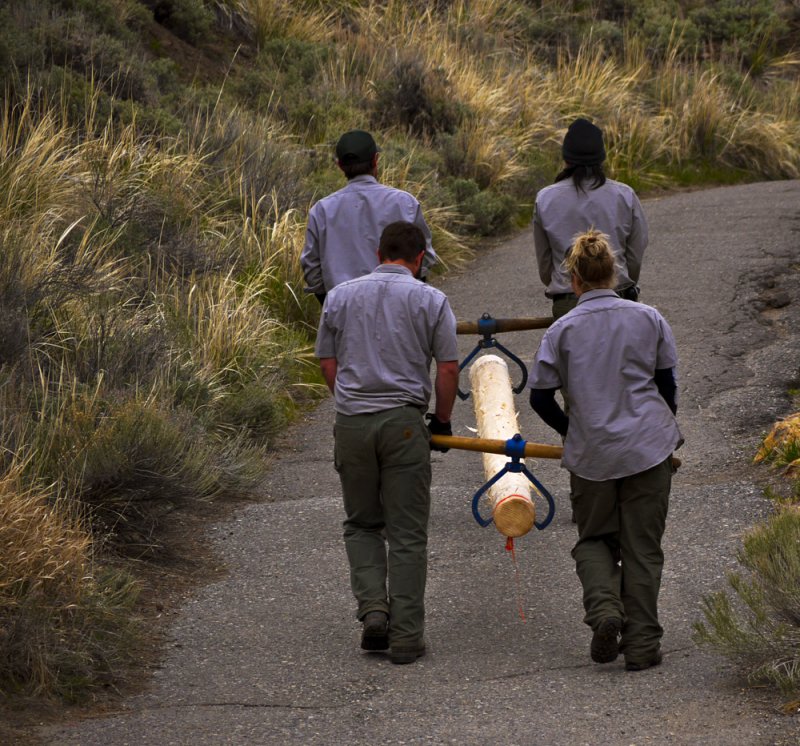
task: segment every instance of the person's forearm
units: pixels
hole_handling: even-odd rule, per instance
[[[452,412],[458,388],[459,370],[457,361],[437,361],[436,375],[434,388],[435,394],[435,415],[439,421],[446,423],[451,420]]]
[[[631,232],[628,238],[625,253],[628,275],[635,284],[639,282],[643,256],[649,240],[648,224],[641,205],[637,199],[634,204],[632,213]]]
[[[656,369],[654,376],[654,380],[659,393],[667,404],[674,415],[677,414],[677,385],[675,379],[673,367],[666,369]]]
[[[555,396],[556,389],[531,389],[530,398],[530,404],[539,417],[549,426],[555,430],[563,437],[567,436],[569,422],[569,418],[563,411],[556,401]]]
[[[546,286],[550,284],[552,277],[553,262],[552,259],[552,252],[547,235],[537,219],[534,219],[533,228],[534,246],[537,262],[538,271],[541,282]]]
[[[323,377],[331,393],[334,393],[338,365],[336,358],[320,358],[319,361],[320,366]]]
[[[306,232],[305,242],[300,257],[300,262],[304,277],[305,283],[304,292],[309,293],[320,294],[326,291],[324,284],[319,246],[315,231],[310,219]]]
[[[439,260],[438,256],[435,251],[432,245],[432,237],[430,229],[425,220],[422,213],[421,206],[418,205],[413,223],[423,232],[426,245],[424,258],[420,270],[420,279],[426,279],[430,270]]]

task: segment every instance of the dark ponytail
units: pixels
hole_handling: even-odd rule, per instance
[[[555,177],[555,183],[571,177],[577,192],[583,191],[585,193],[584,182],[592,179],[590,188],[595,189],[600,188],[607,180],[602,164],[585,165],[567,164],[565,168]]]

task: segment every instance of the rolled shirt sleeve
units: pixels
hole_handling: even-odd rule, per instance
[[[552,278],[553,262],[553,252],[546,232],[542,224],[537,210],[534,215],[533,226],[533,230],[534,246],[540,280],[545,286],[549,286]]]
[[[445,297],[440,309],[439,318],[434,331],[433,343],[432,347],[434,360],[443,362],[458,360],[458,351],[456,331],[457,323],[454,314],[446,297]]]
[[[420,204],[414,200],[416,204],[415,214],[412,221],[422,231],[425,238],[425,253],[420,274],[423,278],[427,276],[430,270],[439,260],[437,255],[432,245],[432,233],[424,218]]]
[[[552,339],[548,330],[542,338],[533,363],[530,368],[527,384],[528,389],[555,389],[563,386],[558,366],[558,358],[552,344]]]
[[[628,273],[631,280],[638,285],[644,253],[649,243],[649,227],[641,203],[635,193],[631,192],[632,204],[631,230],[625,248],[625,255]]]
[[[325,293],[326,289],[324,284],[321,263],[319,236],[319,228],[316,215],[313,208],[309,213],[305,236],[305,240],[300,259],[306,285],[304,289],[304,293]]]

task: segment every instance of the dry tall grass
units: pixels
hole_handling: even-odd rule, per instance
[[[277,194],[258,204],[244,204],[258,189],[248,178],[248,160],[259,150],[242,130],[221,150],[207,135],[191,141],[143,135],[134,123],[88,126],[79,133],[58,109],[36,110],[31,95],[21,106],[7,106],[0,121],[0,216],[2,220],[0,263],[0,374],[3,418],[0,433],[5,455],[0,461],[1,583],[0,690],[73,697],[117,675],[134,638],[122,633],[136,621],[130,612],[137,590],[124,576],[94,567],[94,546],[126,556],[159,556],[159,524],[177,505],[229,495],[248,495],[261,477],[264,448],[285,424],[293,399],[308,397],[302,369],[309,364],[308,340],[288,323],[289,318],[310,319],[295,261],[303,237],[300,219],[276,208]]]
[[[81,698],[90,682],[112,682],[122,666],[135,652],[135,638],[128,635],[132,610],[138,593],[138,586],[123,573],[106,570],[94,564],[91,539],[71,507],[47,490],[32,486],[25,477],[25,462],[15,458],[0,477],[0,546],[3,550],[0,571],[0,679],[4,693],[31,696],[58,695],[68,700]]]

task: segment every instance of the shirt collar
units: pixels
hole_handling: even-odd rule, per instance
[[[615,291],[611,289],[595,289],[582,293],[578,300],[578,304],[598,298],[607,297],[618,297]]]
[[[349,180],[348,179],[348,184],[373,183],[377,183],[377,179],[370,174],[361,174],[363,175],[358,175]]]
[[[382,264],[375,268],[374,272],[387,273],[391,273],[406,274],[410,276],[413,274],[409,270],[401,265],[395,264]]]

